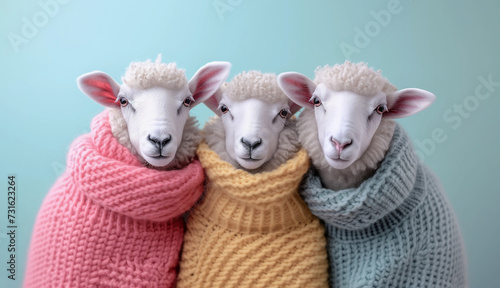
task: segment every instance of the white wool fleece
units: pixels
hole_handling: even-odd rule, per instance
[[[161,63],[161,55],[158,55],[156,61],[152,62],[149,60],[141,62],[132,62],[127,69],[125,74],[122,78],[122,82],[130,87],[141,89],[145,89],[157,86],[174,89],[178,89],[187,85],[188,81],[185,75],[185,70],[177,68],[176,63]]]
[[[332,67],[327,65],[323,67],[318,67],[315,71],[315,76],[314,83],[317,85],[321,83],[334,91],[351,91],[357,94],[365,96],[373,96],[380,92],[384,92],[387,96],[398,90],[387,79],[383,78],[380,70],[376,71],[372,68],[368,67],[366,63],[352,63],[346,60],[344,64],[337,64]]]
[[[253,71],[243,72],[237,75],[229,82],[224,84],[221,88],[229,98],[239,101],[245,100],[251,98],[256,98],[266,102],[272,103],[282,101],[288,101],[288,98],[285,93],[281,90],[277,84],[277,76],[273,73],[262,73],[258,71],[252,70]]]

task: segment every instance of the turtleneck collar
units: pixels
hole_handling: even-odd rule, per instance
[[[111,131],[108,111],[104,111],[93,119],[91,126],[91,133],[81,136],[73,143],[68,156],[68,168],[71,172],[72,177],[79,190],[92,200],[107,209],[136,219],[156,221],[164,221],[181,215],[185,212],[196,202],[203,190],[204,175],[202,167],[198,160],[194,160],[183,169],[164,171],[146,168],[127,148],[118,143]]]
[[[264,233],[286,229],[311,222],[314,218],[298,193],[298,188],[303,177],[309,167],[309,161],[306,151],[302,149],[293,157],[273,171],[252,174],[241,169],[236,169],[229,163],[222,160],[204,141],[197,150],[197,154],[207,175],[207,190],[205,198],[200,207],[204,214],[220,225],[236,231],[257,232]]]
[[[400,126],[396,124],[390,146],[383,160],[373,176],[363,182],[359,187],[335,191],[323,188],[320,178],[316,171],[311,171],[305,178],[302,194],[311,211],[321,219],[332,226],[328,228],[330,233],[334,233],[337,238],[360,238],[379,233],[402,221],[411,211],[421,203],[426,194],[425,180],[420,162],[414,151],[409,138]]]

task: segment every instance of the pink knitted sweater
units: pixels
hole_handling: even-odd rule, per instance
[[[144,167],[128,149],[119,144],[112,134],[107,110],[94,118],[91,125],[92,132],[76,139],[70,149],[66,171],[53,187],[45,199],[37,218],[32,238],[24,283],[26,287],[175,287],[179,256],[184,234],[182,214],[191,208],[203,192],[204,172],[198,160],[193,161],[182,170],[160,171]]]

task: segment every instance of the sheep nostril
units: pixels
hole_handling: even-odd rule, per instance
[[[161,145],[159,140],[156,138],[150,136],[152,135],[148,135],[148,140],[154,145],[159,148],[160,148]]]
[[[243,137],[240,139],[240,141],[245,147],[249,148],[250,144],[251,143],[247,142]]]
[[[243,137],[240,140],[247,149],[251,150],[255,149],[262,144],[262,138],[259,138],[257,141],[251,142],[247,140]]]
[[[171,141],[171,135],[167,135],[169,136],[161,140],[155,137],[151,137],[151,135],[148,135],[148,140],[154,145],[161,150],[162,149]]]
[[[351,139],[348,141],[346,141],[342,142],[337,140],[332,137],[331,139],[330,139],[333,143],[337,151],[338,149],[339,153],[343,150],[348,147],[352,144],[353,140]]]
[[[161,144],[162,147],[165,146],[169,143],[171,139],[171,135],[167,135],[169,136],[163,140]]]
[[[262,144],[262,140],[260,137],[259,140],[252,143],[251,145],[251,149],[255,149]]]

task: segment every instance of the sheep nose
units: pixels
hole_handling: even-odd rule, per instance
[[[251,142],[243,137],[240,140],[247,149],[252,150],[256,149],[262,142],[262,138],[259,138],[258,140]]]
[[[170,134],[166,137],[162,139],[156,138],[157,137],[153,137],[150,135],[152,134],[148,135],[148,140],[154,145],[161,150],[162,150],[163,146],[164,147],[169,143],[171,139],[171,135]]]
[[[351,139],[348,141],[346,141],[342,142],[337,140],[332,137],[331,140],[335,146],[339,153],[341,153],[342,150],[346,148],[352,144],[352,139]]]

